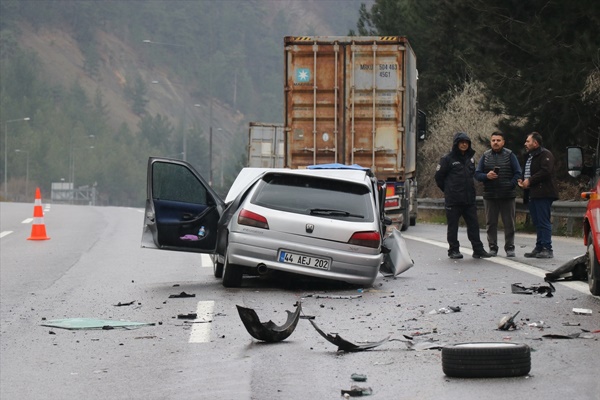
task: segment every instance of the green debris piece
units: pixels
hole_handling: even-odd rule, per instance
[[[52,327],[72,330],[95,329],[111,329],[118,328],[131,329],[143,326],[151,326],[155,325],[154,323],[138,322],[114,320],[109,320],[89,318],[69,318],[65,319],[61,319],[46,321],[40,326]]]
[[[354,381],[363,382],[367,381],[367,376],[363,374],[354,373],[351,375],[351,379]]]

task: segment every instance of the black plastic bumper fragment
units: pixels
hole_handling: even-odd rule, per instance
[[[245,327],[251,336],[258,340],[272,343],[282,341],[291,335],[295,329],[299,320],[301,311],[301,303],[297,301],[295,313],[286,310],[287,316],[287,320],[283,325],[279,326],[274,323],[270,320],[268,322],[262,323],[256,313],[253,309],[236,305],[241,319]]]

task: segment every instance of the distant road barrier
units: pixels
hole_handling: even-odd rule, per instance
[[[554,201],[552,207],[552,217],[566,218],[566,230],[568,235],[572,235],[575,221],[582,221],[587,208],[587,202],[581,201]],[[444,198],[418,198],[417,201],[418,205],[418,209],[429,210],[444,210]],[[524,205],[521,198],[516,198],[516,208],[517,214],[529,214],[527,205]],[[479,196],[476,198],[478,210],[483,210],[483,198]],[[553,230],[557,229],[560,224],[553,224]]]

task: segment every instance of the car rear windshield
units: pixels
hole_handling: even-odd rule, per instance
[[[251,200],[252,203],[260,206],[278,210],[296,213],[343,220],[369,222],[373,221],[374,217],[371,194],[365,185],[344,181],[307,176],[283,174],[268,174],[263,178]]]

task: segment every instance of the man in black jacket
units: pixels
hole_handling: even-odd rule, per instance
[[[536,245],[532,252],[523,254],[528,258],[553,258],[553,253],[551,237],[552,232],[551,211],[552,203],[559,198],[556,184],[554,180],[554,169],[555,161],[552,153],[542,145],[542,136],[537,132],[533,132],[527,136],[525,144],[527,152],[527,158],[523,170],[523,180],[519,179],[518,183],[524,190],[524,203],[527,203],[532,221],[536,228]]]
[[[474,151],[471,146],[471,141],[466,133],[459,132],[454,135],[453,146],[451,151],[441,158],[436,170],[435,179],[437,186],[444,192],[447,223],[447,239],[449,246],[448,256],[452,259],[460,259],[464,257],[460,252],[460,245],[458,238],[459,219],[462,216],[467,226],[467,235],[473,249],[473,258],[487,258],[492,256],[484,250],[480,236],[477,212],[475,188],[473,179],[475,170]]]
[[[490,141],[491,149],[486,150],[480,159],[475,174],[475,180],[483,182],[484,189],[483,194],[486,221],[487,238],[490,249],[489,253],[494,256],[498,254],[498,242],[497,238],[498,222],[498,216],[502,219],[504,230],[504,247],[507,257],[515,257],[515,247],[514,243],[516,219],[516,189],[518,180],[523,175],[518,160],[512,151],[504,147],[505,143],[504,134],[499,131],[494,131],[491,136]]]

